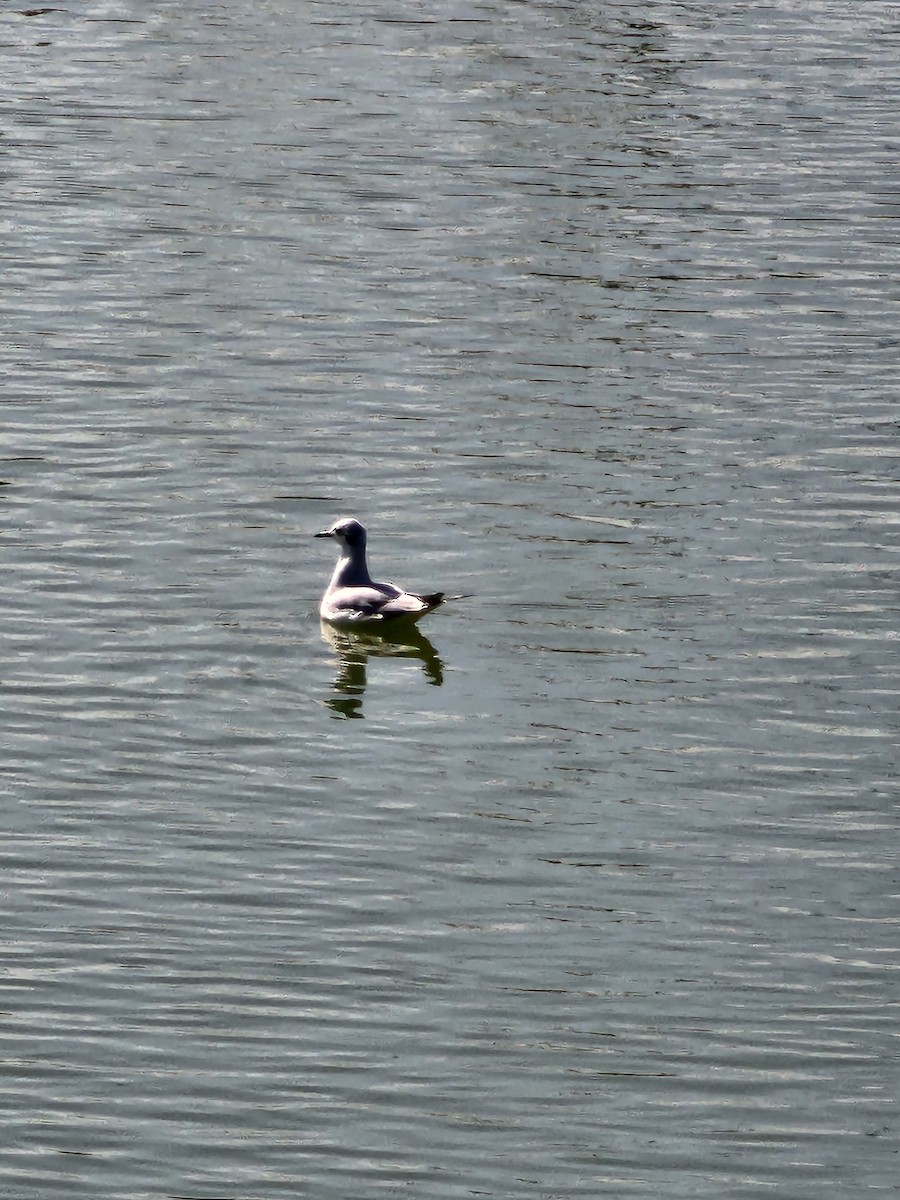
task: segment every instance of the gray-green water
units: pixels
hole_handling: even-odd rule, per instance
[[[877,3],[394,3],[132,4],[125,1],[0,13],[0,219],[3,228],[0,543],[2,727],[0,1194],[19,1200],[470,1198],[837,1198],[893,1194],[897,1177],[898,347],[900,28],[896,5]],[[375,571],[415,587],[473,594],[429,618],[415,646],[348,644],[323,638],[315,611],[334,553],[308,535],[343,512],[367,522]]]

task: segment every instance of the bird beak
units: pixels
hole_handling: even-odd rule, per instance
[[[319,538],[329,538],[333,536],[333,532],[330,530],[323,530],[313,535],[314,537]]]

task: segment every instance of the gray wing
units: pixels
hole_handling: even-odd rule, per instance
[[[407,617],[423,615],[439,604],[444,597],[440,593],[424,596],[402,592],[391,585],[380,585],[379,587],[363,586],[341,588],[327,600],[328,618],[352,621],[387,621]]]

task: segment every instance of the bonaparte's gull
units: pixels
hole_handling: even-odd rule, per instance
[[[445,593],[419,594],[406,592],[391,583],[376,583],[370,578],[366,558],[366,530],[355,518],[341,518],[333,526],[313,536],[334,538],[340,549],[340,557],[320,605],[321,619],[337,625],[366,625],[372,628],[395,622],[414,622],[441,604]]]

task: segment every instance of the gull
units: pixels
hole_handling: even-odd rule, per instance
[[[443,602],[445,593],[419,594],[407,592],[388,582],[374,582],[369,573],[366,558],[366,530],[357,519],[346,517],[338,520],[331,527],[313,535],[318,538],[331,538],[338,542],[340,557],[321,602],[319,611],[322,619],[334,625],[379,627],[396,622],[410,623],[418,620]]]

